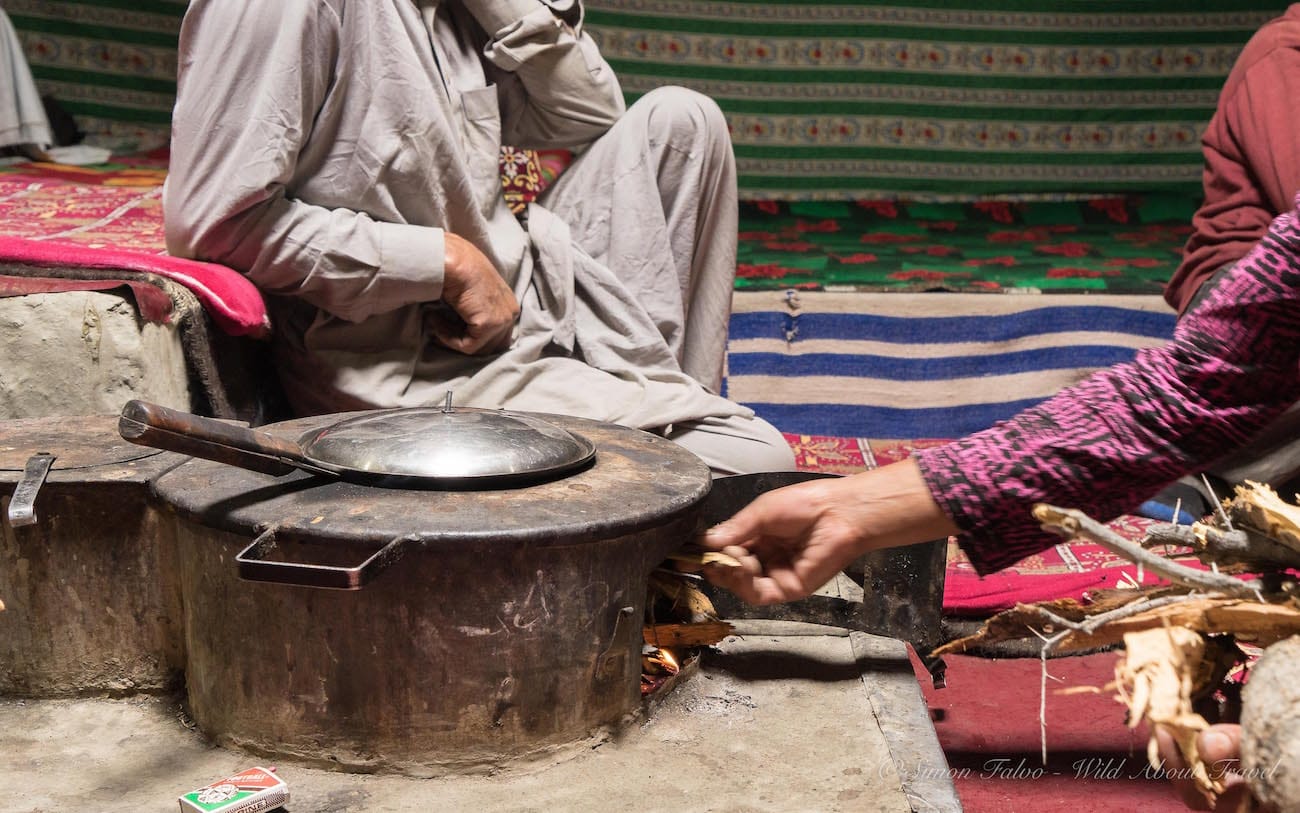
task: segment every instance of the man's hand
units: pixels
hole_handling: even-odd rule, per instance
[[[765,493],[730,519],[709,530],[699,541],[707,549],[721,551],[741,561],[742,567],[705,566],[704,577],[753,604],[771,604],[801,599],[821,587],[862,552],[945,537],[958,531],[932,498],[915,464],[911,460],[849,477],[813,480]]]
[[[1190,810],[1213,810],[1219,813],[1234,813],[1242,808],[1251,795],[1244,779],[1239,772],[1241,726],[1233,724],[1217,724],[1204,730],[1197,736],[1197,751],[1213,777],[1222,776],[1226,788],[1211,807],[1188,774],[1188,766],[1172,736],[1161,727],[1156,728],[1157,745],[1163,768],[1170,773],[1173,786]]]
[[[446,231],[443,300],[460,320],[451,319],[434,309],[427,310],[426,327],[442,345],[469,355],[499,352],[509,346],[514,323],[521,311],[513,293],[485,255],[472,244],[457,235]]]

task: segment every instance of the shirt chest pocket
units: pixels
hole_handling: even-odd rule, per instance
[[[499,113],[497,91],[493,84],[485,87],[461,92],[460,97],[463,115],[462,124],[462,137],[466,155],[468,173],[473,184],[475,196],[480,210],[485,217],[489,216],[500,200],[502,192],[500,174],[501,125]]]

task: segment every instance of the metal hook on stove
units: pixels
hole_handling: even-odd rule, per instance
[[[444,413],[450,413],[454,411],[452,405],[453,395],[453,391],[449,390],[446,392],[444,404],[440,410]]]

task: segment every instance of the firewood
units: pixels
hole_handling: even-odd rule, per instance
[[[1151,735],[1148,744],[1148,761],[1153,765],[1161,764],[1155,731],[1162,729],[1168,732],[1178,747],[1197,787],[1211,805],[1225,787],[1221,776],[1216,777],[1199,755],[1196,736],[1210,725],[1192,706],[1196,674],[1200,671],[1205,651],[1205,638],[1193,631],[1177,625],[1124,634],[1126,655],[1116,668],[1116,681],[1122,700],[1130,709],[1128,724],[1133,729],[1143,722],[1150,724]]]
[[[717,620],[719,616],[714,605],[707,595],[685,579],[674,577],[672,573],[656,571],[650,575],[649,585],[652,595],[656,593],[665,597],[672,603],[672,614],[675,619],[692,622],[699,622]]]
[[[1234,498],[1224,506],[1233,524],[1246,524],[1293,551],[1300,552],[1300,507],[1286,503],[1269,486],[1248,480],[1245,486],[1236,486]]]
[[[1070,539],[1080,537],[1101,545],[1113,553],[1128,559],[1148,571],[1170,581],[1196,589],[1246,597],[1256,593],[1259,586],[1215,571],[1209,572],[1197,570],[1164,558],[1123,537],[1079,510],[1058,507],[1040,503],[1034,506],[1033,514],[1045,529]]]
[[[1055,636],[1053,648],[1057,653],[1092,649],[1120,644],[1128,633],[1174,625],[1202,633],[1228,633],[1263,647],[1300,632],[1300,609],[1293,600],[1280,603],[1266,603],[1223,596],[1167,595],[1160,598],[1121,605],[1122,615],[1089,617],[1078,602],[1066,600],[1035,605],[1018,605],[991,618],[974,634],[948,643],[933,652],[935,656],[962,652],[975,645],[1030,638],[1034,630]],[[1089,623],[1100,618],[1103,623]]]
[[[1281,813],[1295,813],[1300,810],[1300,666],[1300,637],[1293,637],[1267,648],[1254,666],[1243,693],[1241,745],[1241,769],[1254,796],[1260,801],[1274,807]]]
[[[1229,633],[1240,639],[1265,646],[1300,632],[1300,610],[1291,603],[1275,604],[1221,597],[1190,597],[1187,601],[1172,603],[1112,621],[1093,633],[1070,635],[1063,643],[1065,648],[1085,649],[1120,642],[1127,633],[1173,625],[1180,626],[1199,633]]]
[[[1300,660],[1300,582],[1287,569],[1300,560],[1300,508],[1283,502],[1271,489],[1251,483],[1222,505],[1214,518],[1193,526],[1162,526],[1139,546],[1077,510],[1037,504],[1033,512],[1045,528],[1069,538],[1087,538],[1174,584],[1158,588],[1104,593],[1089,605],[1071,599],[1018,606],[993,617],[974,635],[948,643],[932,654],[959,652],[974,644],[1039,637],[1045,675],[1040,686],[1040,722],[1046,759],[1046,658],[1049,651],[1075,651],[1122,644],[1126,647],[1114,683],[1130,710],[1129,723],[1150,722],[1153,736],[1148,750],[1153,763],[1158,762],[1153,732],[1161,728],[1170,733],[1191,771],[1195,784],[1211,803],[1226,788],[1222,776],[1200,758],[1195,739],[1209,724],[1192,706],[1222,686],[1225,674],[1249,660],[1238,646],[1245,641],[1264,648],[1272,666],[1263,671],[1264,657],[1252,671],[1244,693],[1254,699],[1252,712],[1242,711],[1243,771],[1256,797],[1283,812],[1300,813],[1300,702],[1296,665]],[[1149,548],[1172,542],[1189,545],[1211,570],[1197,570],[1164,558]],[[1259,578],[1236,578],[1218,565],[1229,564]]]
[[[732,633],[733,627],[725,621],[709,621],[700,623],[670,624],[660,624],[646,625],[643,629],[643,639],[645,643],[661,648],[671,648],[715,645]]]
[[[1246,572],[1257,572],[1282,568],[1300,567],[1300,551],[1293,550],[1251,526],[1243,524],[1230,530],[1223,530],[1213,525],[1199,522],[1190,525],[1160,523],[1150,526],[1141,544],[1146,548],[1171,545],[1190,548],[1203,563],[1221,565],[1226,571],[1234,569]]]
[[[742,563],[737,559],[729,555],[716,551],[708,551],[686,548],[668,555],[668,559],[677,563],[685,570],[697,570],[706,565],[713,564],[729,567],[742,567]]]

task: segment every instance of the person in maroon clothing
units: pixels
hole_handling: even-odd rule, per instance
[[[1182,315],[1263,237],[1271,220],[1290,209],[1293,198],[1300,189],[1300,129],[1295,111],[1300,94],[1300,4],[1291,4],[1283,15],[1262,26],[1242,49],[1221,91],[1217,108],[1202,137],[1204,201],[1192,219],[1193,232],[1185,246],[1183,260],[1165,288],[1165,300]],[[1300,476],[1300,410],[1294,409],[1282,415],[1250,443],[1213,467],[1210,472],[1229,484],[1253,479],[1279,488]],[[1198,490],[1206,508],[1214,501],[1194,476],[1156,501],[1171,504],[1174,496],[1187,498],[1189,490]]]
[[[1300,3],[1289,6],[1284,14],[1261,27],[1242,49],[1220,93],[1217,108],[1202,137],[1204,201],[1192,219],[1193,231],[1185,247],[1183,259],[1165,289],[1165,300],[1180,313],[1185,313],[1203,284],[1217,272],[1240,260],[1263,236],[1272,220],[1291,208],[1293,197],[1300,188],[1300,131],[1294,111],[1300,94]]]
[[[1171,343],[1139,352],[1133,361],[1107,368],[1005,422],[942,446],[922,450],[906,461],[847,477],[812,481],[768,492],[700,538],[703,547],[729,554],[742,562],[741,568],[704,567],[704,576],[753,604],[772,604],[805,597],[865,552],[955,535],[979,573],[989,573],[1054,544],[1058,539],[1040,528],[1030,511],[1037,502],[1080,508],[1105,521],[1130,510],[1156,491],[1242,447],[1300,398],[1300,207],[1274,219],[1263,239],[1240,261],[1230,267],[1179,322]],[[1207,755],[1231,749],[1239,728],[1215,727],[1202,734]]]

